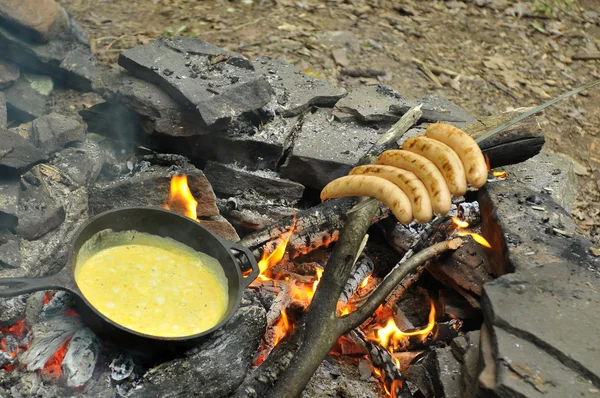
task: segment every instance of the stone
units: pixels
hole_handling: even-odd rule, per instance
[[[20,250],[20,240],[12,238],[14,240],[9,240],[3,243],[0,239],[0,267],[2,268],[19,269],[21,261]]]
[[[341,47],[346,48],[353,53],[358,53],[361,51],[360,40],[355,34],[349,31],[324,31],[317,34],[320,42],[326,46],[332,48]]]
[[[462,381],[464,388],[465,398],[473,398],[477,396],[477,390],[478,386],[477,381],[479,375],[480,343],[480,331],[471,331],[466,334],[467,345],[462,358]]]
[[[282,60],[265,57],[259,57],[253,64],[257,72],[269,81],[275,92],[276,102],[273,106],[282,116],[287,117],[295,116],[305,112],[313,106],[328,107],[333,107],[339,99],[343,97],[347,94],[346,90],[335,87],[327,81],[317,79],[312,76],[306,75],[301,73],[298,68]]]
[[[281,177],[295,181],[312,188],[321,189],[332,180],[347,174],[350,170],[374,143],[384,131],[354,123],[341,123],[334,121],[328,122],[329,110],[320,109],[315,112],[306,116],[299,132],[295,135],[291,151],[281,168]]]
[[[35,240],[55,229],[65,220],[65,210],[61,203],[54,199],[43,184],[38,186],[26,184],[26,188],[21,192],[18,211],[19,221],[16,231],[19,236],[27,240]]]
[[[67,28],[69,22],[67,15],[64,9],[54,0],[2,0],[0,3],[0,20],[4,22],[19,34],[24,35],[33,40],[44,43],[48,42]]]
[[[207,220],[199,220],[199,223],[220,237],[227,240],[235,242],[241,240],[235,229],[224,217],[220,216],[216,216],[211,219]]]
[[[117,179],[106,182],[98,182],[95,188],[90,192],[89,203],[90,217],[114,208],[131,207],[160,207],[168,201],[172,171],[164,166],[153,165],[144,171],[140,171],[132,175],[127,175]],[[199,218],[219,215],[215,196],[210,184],[202,172],[190,165],[188,169],[179,170],[188,175],[188,183],[191,192],[198,203],[197,214]]]
[[[204,134],[208,132],[201,118],[195,113],[187,110],[173,99],[159,87],[153,84],[135,77],[121,70],[113,69],[100,73],[91,86],[108,102],[121,103],[137,113],[142,117],[142,124],[147,134],[162,134],[177,137]]]
[[[436,349],[435,351],[437,375],[439,377],[439,381],[444,398],[462,398],[464,389],[462,384],[461,369],[462,368],[461,364],[452,353],[452,349],[449,347],[444,347],[446,348]]]
[[[55,154],[50,164],[60,171],[69,176],[71,180],[82,186],[88,187],[96,181],[106,161],[106,153],[97,142],[87,138],[85,141],[75,144],[75,146],[67,148]]]
[[[350,93],[335,104],[335,108],[340,111],[354,116],[358,120],[369,123],[377,123],[381,122],[388,123],[393,123],[399,120],[400,116],[389,113],[390,106],[395,105],[399,107],[404,107],[408,109],[411,107],[409,100],[401,96],[388,86],[379,86],[360,86],[353,89]]]
[[[237,196],[251,189],[255,191],[260,195],[279,200],[282,199],[295,204],[302,196],[304,189],[303,185],[287,180],[279,178],[276,172],[262,171],[251,171],[238,168],[232,165],[226,165],[210,161],[208,161],[204,171],[215,192],[225,195],[233,196]]]
[[[241,231],[248,232],[254,232],[275,224],[279,220],[285,217],[292,217],[295,212],[293,205],[287,204],[279,204],[275,201],[250,192],[247,192],[238,197],[231,197],[227,199],[219,199],[217,203],[220,211],[235,228]]]
[[[6,298],[0,298],[0,327],[5,326],[12,326],[16,322],[24,317],[26,308],[26,296],[22,295],[14,297]]]
[[[598,394],[593,391],[593,383],[567,366],[558,359],[551,355],[543,349],[525,339],[520,338],[498,327],[493,327],[492,339],[496,364],[496,381],[493,391],[497,397],[525,397],[530,398],[541,397],[597,397]]]
[[[415,100],[410,106],[392,104],[389,109],[390,113],[401,116],[409,110],[412,105],[423,104],[422,110],[423,114],[421,120],[432,122],[444,122],[455,126],[459,128],[463,128],[477,121],[478,120],[469,115],[461,108],[446,99],[432,95],[428,95],[420,99]]]
[[[30,144],[26,139],[17,134],[7,130],[0,129],[0,173],[6,173],[2,169],[24,170],[37,163],[47,159],[47,154],[43,151]]]
[[[19,68],[15,65],[6,61],[0,60],[0,90],[4,90],[13,84],[20,76],[20,72]]]
[[[28,70],[51,76],[55,81],[63,86],[83,91],[91,91],[91,83],[97,73],[97,60],[91,51],[88,38],[84,29],[67,13],[68,24],[65,29],[48,43],[32,43],[22,36],[0,25],[0,54],[5,58],[19,65],[27,65]],[[29,0],[28,2],[38,3],[34,0]]]
[[[250,368],[260,342],[266,329],[266,314],[264,308],[260,305],[253,304],[241,307],[224,326],[211,334],[205,341],[182,357],[162,364],[159,372],[147,372],[143,377],[139,387],[134,390],[130,397],[134,398],[157,397],[167,395],[188,396],[192,390],[195,397],[223,398],[229,396],[241,384]]]
[[[548,193],[542,193],[537,190],[532,190],[528,184],[518,181],[509,175],[506,180],[489,182],[478,194],[481,212],[486,221],[482,223],[482,234],[492,246],[489,256],[497,261],[492,261],[493,275],[498,276],[511,272],[535,268],[549,263],[567,261],[579,264],[583,267],[598,268],[600,263],[587,252],[592,243],[577,233],[577,227],[567,212],[556,203]],[[525,200],[532,197],[538,204]]]
[[[130,143],[143,140],[146,134],[141,116],[121,103],[103,102],[86,109],[82,109],[79,113],[87,125],[88,132],[96,133],[122,141]]]
[[[344,67],[348,66],[350,62],[347,56],[347,52],[345,48],[336,48],[332,50],[332,56],[336,64],[340,66]]]
[[[561,155],[542,151],[537,155],[524,162],[514,165],[502,167],[502,170],[506,171],[510,176],[511,180],[513,178],[528,185],[532,189],[541,192],[549,193],[556,203],[563,207],[566,211],[571,212],[573,205],[577,196],[578,188],[578,179],[572,162],[567,158]],[[556,169],[560,170],[560,174],[555,174]]]
[[[6,179],[0,176],[0,228],[6,228],[15,229],[18,223],[18,208],[20,188],[20,184],[18,178]]]
[[[486,323],[494,328],[494,334],[499,328],[528,342],[534,352],[539,352],[539,359],[553,357],[561,367],[572,371],[552,372],[547,360],[537,361],[538,365],[533,366],[535,362],[534,356],[524,356],[519,358],[527,361],[527,366],[519,367],[536,375],[535,369],[546,370],[553,376],[547,375],[541,380],[551,380],[562,373],[566,376],[572,373],[578,374],[578,379],[588,379],[595,385],[600,385],[600,363],[597,359],[600,342],[600,326],[597,321],[600,317],[600,297],[596,289],[600,281],[600,275],[575,263],[557,262],[507,275],[485,284],[482,302],[482,309]],[[567,385],[557,382],[555,386],[550,383],[542,383],[549,390]],[[515,356],[521,350],[512,346]],[[587,388],[592,385],[586,380]],[[557,394],[552,396],[571,396]]]
[[[6,129],[8,124],[7,115],[7,108],[6,99],[4,93],[0,91],[0,129]]]
[[[225,128],[231,120],[247,112],[255,111],[269,102],[273,90],[267,81],[255,73],[250,62],[238,54],[229,52],[198,39],[183,37],[161,38],[149,44],[124,51],[120,55],[118,63],[132,74],[159,86],[182,105],[196,109],[208,128],[219,130]]]
[[[10,87],[4,91],[7,103],[8,114],[11,119],[15,119],[22,122],[26,122],[43,115],[50,94],[54,87],[52,79],[48,76],[35,74],[23,73],[19,79]]]
[[[77,141],[82,141],[85,136],[86,126],[77,120],[56,113],[53,113],[39,117],[33,121],[32,139],[35,144],[49,153],[55,152],[61,149],[68,144]]]

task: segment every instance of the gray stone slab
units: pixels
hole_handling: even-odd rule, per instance
[[[7,108],[6,99],[4,93],[0,91],[0,129],[6,129],[8,124],[7,115]]]
[[[20,72],[19,68],[15,65],[6,61],[0,60],[0,90],[7,88],[13,84],[20,76]]]
[[[12,326],[17,321],[23,318],[25,314],[26,304],[26,296],[22,295],[21,296],[6,298],[0,298],[0,326]]]
[[[340,123],[335,121],[329,122],[328,119],[330,111],[323,109],[318,109],[315,113],[307,115],[299,132],[295,135],[291,152],[281,168],[281,176],[309,187],[320,189],[332,180],[347,174],[360,158],[376,141],[384,131],[353,123]]]
[[[335,87],[329,82],[324,80],[320,80],[308,75],[302,74],[298,68],[282,60],[265,57],[259,57],[253,64],[257,72],[269,81],[275,92],[276,100],[275,109],[285,117],[295,116],[304,112],[313,106],[333,107],[340,98],[344,97],[348,93],[344,89]]]
[[[506,332],[500,328],[494,326],[492,336],[497,369],[496,374],[496,384],[494,390],[498,397],[522,397],[533,398],[597,397],[598,393],[593,391],[598,391],[590,381],[566,366],[561,361],[550,355],[542,349],[528,341]]]
[[[63,206],[52,197],[44,185],[31,185],[27,184],[27,187],[21,192],[18,211],[19,221],[16,231],[19,236],[27,240],[35,240],[41,237],[60,226],[65,219],[66,214]]]
[[[486,322],[528,341],[543,349],[547,356],[551,356],[582,377],[591,380],[596,386],[600,386],[600,361],[598,361],[598,352],[600,345],[600,295],[598,291],[600,280],[598,274],[572,263],[553,263],[512,274],[508,274],[485,285],[482,306]]]
[[[87,138],[85,141],[77,144],[73,147],[67,148],[55,154],[52,159],[51,164],[56,168],[67,175],[74,181],[81,186],[89,186],[95,182],[99,175],[103,166],[106,161],[106,153],[97,142]]]
[[[374,122],[393,123],[399,120],[400,116],[390,113],[390,106],[394,105],[398,107],[403,107],[407,109],[411,107],[410,101],[396,93],[393,89],[383,86],[359,86],[354,89],[348,95],[336,103],[335,108],[342,112],[353,115],[359,120],[365,122]]]
[[[97,72],[97,61],[90,49],[86,32],[68,13],[68,26],[64,31],[47,43],[32,43],[26,40],[20,35],[0,26],[0,53],[6,59],[19,65],[26,65],[29,70],[50,75],[64,86],[85,91],[90,91],[91,83]]]
[[[443,122],[454,125],[457,127],[462,128],[476,121],[476,119],[469,115],[463,110],[456,105],[445,99],[431,95],[423,98],[413,101],[408,105],[400,105],[394,104],[390,105],[389,112],[398,116],[398,118],[408,111],[410,107],[419,104],[423,104],[422,110],[424,114],[420,120],[432,122]]]
[[[531,189],[547,193],[560,205],[569,212],[571,212],[573,204],[577,196],[578,188],[578,179],[575,173],[572,161],[565,157],[558,154],[543,151],[534,157],[524,162],[514,165],[502,167],[502,170],[506,171],[515,179],[528,185]]]
[[[135,77],[121,70],[112,69],[101,73],[93,83],[92,87],[108,102],[120,102],[143,117],[143,125],[147,133],[153,134],[163,134],[171,136],[186,136],[204,134],[208,132],[205,124],[197,113],[187,110],[164,91],[156,85]]]
[[[50,94],[54,87],[52,79],[48,76],[35,74],[23,73],[19,79],[10,87],[4,90],[7,103],[8,115],[13,119],[23,122],[27,122],[43,115]]]
[[[480,331],[471,331],[466,334],[467,346],[462,357],[462,377],[464,389],[464,394],[465,398],[471,398],[476,396],[478,384],[477,383],[477,379],[479,375],[480,361]]]
[[[21,261],[20,248],[21,248],[19,239],[14,239],[3,243],[0,242],[0,268],[19,269]]]
[[[235,196],[240,195],[251,190],[270,198],[280,200],[282,199],[292,203],[297,202],[302,196],[304,190],[304,186],[298,183],[279,178],[276,172],[269,171],[260,171],[252,172],[248,170],[241,169],[232,165],[226,165],[214,162],[208,162],[204,171],[215,192],[226,195]]]
[[[14,229],[18,223],[18,207],[20,190],[20,184],[19,179],[16,178],[8,179],[0,177],[0,228],[9,228]]]
[[[462,366],[459,360],[454,356],[450,347],[444,347],[446,348],[436,349],[436,363],[437,374],[443,393],[443,398],[462,398],[464,388],[462,384],[461,370]]]
[[[47,155],[45,152],[29,143],[26,139],[15,133],[4,129],[0,129],[0,173],[4,173],[1,168],[16,170],[23,170],[27,169],[32,165],[46,159]]]
[[[51,153],[58,151],[68,144],[77,141],[82,141],[85,136],[86,126],[77,120],[72,118],[61,115],[57,113],[52,113],[40,117],[34,120],[32,124],[32,134],[31,138],[38,147],[43,148],[46,152]]]
[[[128,70],[131,74],[158,85],[181,104],[196,109],[209,128],[221,129],[227,126],[232,119],[246,112],[254,111],[269,103],[273,91],[269,83],[254,72],[250,62],[238,54],[228,52],[201,40],[183,37],[161,38],[150,44],[124,51],[119,58],[119,65]]]
[[[65,11],[55,0],[5,0],[0,3],[0,21],[5,25],[11,28],[18,34],[26,37],[30,40],[41,42],[47,42],[62,32],[68,25],[68,19]]]
[[[482,225],[482,235],[492,244],[491,255],[494,275],[499,276],[505,273],[533,268],[554,262],[570,261],[592,269],[599,268],[599,260],[592,257],[588,252],[591,242],[577,233],[577,227],[567,212],[555,202],[549,194],[532,190],[528,184],[516,180],[514,176],[509,175],[506,180],[490,182],[478,192],[481,211],[486,220]]]

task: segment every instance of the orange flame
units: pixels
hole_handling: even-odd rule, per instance
[[[361,288],[365,288],[367,285],[371,275],[369,275],[361,282],[360,287]]]
[[[475,233],[472,233],[464,231],[458,231],[457,234],[462,237],[463,236],[472,236],[475,241],[481,245],[488,248],[492,248],[492,247],[486,239],[480,235]]]
[[[277,264],[284,257],[286,248],[290,238],[292,234],[295,229],[296,221],[296,214],[294,214],[293,221],[291,226],[288,232],[280,235],[279,240],[277,244],[275,249],[272,253],[268,254],[266,249],[263,253],[262,257],[258,264],[260,272],[259,279],[264,281],[270,279],[264,275],[264,274],[267,269]]]
[[[459,228],[467,228],[469,227],[469,223],[465,221],[459,219],[459,218],[452,216],[452,220],[458,227]]]
[[[393,398],[397,398],[398,396],[396,391],[398,390],[402,390],[403,386],[403,384],[402,380],[399,380],[397,379],[393,381],[390,387],[391,391],[391,397]],[[387,393],[387,388],[386,391]]]
[[[435,317],[436,315],[434,303],[432,302],[429,316],[428,325],[423,329],[410,332],[402,332],[397,326],[393,318],[389,319],[385,327],[379,329],[376,333],[377,337],[371,339],[378,341],[383,346],[393,352],[393,347],[405,337],[416,336],[422,336],[424,340],[432,331],[435,325]]]
[[[507,178],[508,174],[507,172],[503,171],[495,171],[491,174],[493,174],[493,176],[499,179],[503,179]]]
[[[291,327],[285,310],[282,310],[281,315],[279,319],[275,324],[273,328],[274,334],[275,332],[274,346],[276,346],[286,334],[290,331]]]
[[[188,183],[187,175],[184,174],[180,175],[173,175],[171,182],[168,202],[162,205],[168,210],[172,210],[176,212],[184,215],[192,219],[197,220],[197,207],[198,203],[195,199],[190,190]]]
[[[313,296],[316,291],[318,285],[321,279],[322,275],[324,271],[323,269],[317,268],[316,270],[317,278],[313,284],[312,289]]]

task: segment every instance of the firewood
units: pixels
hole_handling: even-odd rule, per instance
[[[374,263],[366,254],[362,253],[356,263],[351,275],[346,284],[340,296],[339,301],[343,303],[347,303],[352,296],[358,289],[363,280],[369,276],[373,272],[374,268]]]

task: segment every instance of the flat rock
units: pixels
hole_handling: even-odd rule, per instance
[[[21,260],[20,251],[20,241],[14,237],[12,240],[8,240],[3,243],[0,237],[0,268],[5,268],[16,269],[20,267]]]
[[[32,140],[38,147],[43,148],[49,153],[55,152],[61,149],[68,144],[77,141],[82,141],[85,136],[86,126],[77,120],[56,113],[52,113],[40,117],[34,120],[32,126]]]
[[[48,76],[28,73],[23,73],[19,79],[11,86],[4,91],[8,107],[8,113],[11,119],[15,119],[22,122],[26,122],[43,115],[50,94],[54,87],[52,79]]]
[[[139,206],[160,207],[167,201],[169,196],[171,175],[174,173],[166,167],[154,165],[133,175],[128,175],[107,183],[99,182],[90,194],[89,202],[90,214],[92,216],[114,208]],[[188,182],[191,192],[198,203],[197,212],[197,217],[207,217],[220,215],[215,202],[215,196],[210,184],[202,172],[192,167],[181,171],[188,175]]]
[[[207,133],[206,126],[196,112],[191,112],[177,102],[158,86],[135,77],[121,70],[113,69],[100,73],[91,86],[108,102],[117,102],[123,104],[140,115],[143,119],[142,124],[146,132],[150,134],[163,134],[176,137],[203,134]]]
[[[299,132],[295,135],[292,149],[287,159],[281,167],[281,177],[298,182],[308,187],[320,189],[333,179],[346,175],[364,153],[375,143],[382,131],[370,127],[362,126],[356,123],[341,123],[334,121],[328,122],[329,110],[320,109],[315,112],[306,116]]]
[[[221,216],[217,216],[207,220],[199,220],[199,223],[220,237],[230,241],[236,242],[240,240],[240,238],[235,229],[232,225],[228,220]]]
[[[84,141],[76,144],[75,146],[67,148],[55,154],[51,161],[51,165],[67,175],[74,181],[81,186],[89,186],[96,181],[106,160],[106,152],[102,149],[98,143],[90,139]]]
[[[471,398],[476,396],[477,390],[477,381],[480,371],[479,367],[480,351],[480,331],[472,331],[467,333],[466,338],[467,345],[461,359],[462,365],[462,377],[465,394],[465,398]]]
[[[0,228],[7,228],[14,229],[18,223],[18,207],[20,190],[20,184],[18,178],[8,179],[0,177]]]
[[[435,350],[436,356],[436,368],[444,398],[462,398],[464,389],[462,382],[461,370],[462,366],[459,360],[454,356],[450,347],[440,348]]]
[[[349,31],[324,31],[317,34],[317,36],[321,42],[328,47],[332,48],[341,47],[346,48],[354,53],[360,52],[361,48],[360,43],[360,39],[353,33]]]
[[[0,129],[6,129],[8,124],[7,115],[7,108],[6,99],[4,93],[0,91]]]
[[[1,169],[23,170],[27,169],[34,164],[46,159],[48,155],[43,151],[33,146],[29,141],[17,134],[8,130],[0,129],[0,172],[5,172]]]
[[[211,183],[214,191],[224,195],[237,196],[251,189],[262,195],[275,199],[281,199],[295,203],[301,198],[304,190],[304,186],[298,183],[279,178],[276,172],[268,171],[251,171],[239,168],[232,165],[226,165],[209,161],[204,171],[208,179]]]
[[[494,327],[492,339],[496,358],[496,382],[494,390],[498,397],[525,397],[529,398],[540,397],[562,398],[567,397],[597,397],[598,393],[594,391],[594,386],[589,380],[575,372],[559,360],[529,341],[525,340],[507,332],[499,327]]]
[[[6,24],[18,34],[22,34],[33,40],[46,43],[61,33],[68,25],[68,18],[64,9],[54,0],[4,0],[0,2],[0,20]]]
[[[131,398],[158,398],[166,395],[181,396],[189,396],[191,390],[195,397],[218,398],[228,397],[241,384],[250,368],[252,360],[255,355],[266,328],[266,314],[264,308],[259,305],[248,305],[240,308],[224,326],[210,335],[207,340],[181,358],[162,364],[159,372],[148,372],[142,379],[141,387],[134,390]]]
[[[486,323],[515,335],[540,348],[548,357],[552,356],[566,368],[570,369],[584,379],[589,379],[598,387],[600,383],[600,363],[598,359],[598,347],[600,347],[600,326],[597,321],[600,317],[600,296],[598,289],[600,278],[597,274],[575,264],[562,262],[549,264],[512,274],[508,274],[485,285],[482,306]],[[539,361],[534,369],[543,364],[545,369],[547,361]],[[548,389],[554,388],[551,384],[545,384]],[[533,366],[532,358],[527,362]],[[556,376],[546,376],[546,380]]]
[[[55,200],[43,185],[36,186],[27,184],[26,190],[21,191],[18,211],[19,221],[16,231],[19,236],[27,240],[35,240],[55,229],[65,220],[65,210],[61,203]]]
[[[359,86],[354,89],[350,93],[335,104],[335,108],[340,111],[354,116],[357,119],[363,122],[376,122],[393,123],[399,120],[400,116],[389,113],[390,106],[394,105],[410,109],[410,101],[396,93],[393,89],[383,86]]]
[[[282,60],[265,57],[259,57],[253,64],[256,72],[264,77],[271,85],[275,91],[276,101],[275,109],[285,117],[296,116],[306,111],[313,106],[332,107],[343,97],[347,94],[346,90],[335,87],[329,82],[324,80],[320,80],[308,75],[302,74],[298,68]]]
[[[23,295],[9,298],[0,298],[0,326],[12,326],[17,321],[23,318],[25,314],[26,306],[26,296]]]
[[[570,213],[577,195],[578,189],[578,181],[572,161],[565,157],[560,155],[543,151],[527,161],[514,165],[502,167],[502,170],[506,171],[515,179],[528,185],[531,189],[547,193],[561,206]]]
[[[530,188],[529,184],[518,181],[510,174],[506,180],[490,182],[479,192],[479,201],[482,214],[485,220],[482,225],[482,234],[491,243],[491,258],[498,260],[492,262],[494,276],[500,276],[508,272],[529,269],[555,262],[570,261],[592,269],[598,269],[599,261],[591,257],[588,252],[591,242],[577,233],[576,226],[568,213],[554,201],[550,195]]]
[[[147,134],[144,128],[142,118],[143,117],[120,102],[101,102],[87,109],[82,109],[79,113],[87,125],[88,132],[96,133],[130,143],[135,142],[142,141]]]
[[[89,41],[86,33],[83,28],[66,12],[67,24],[66,28],[47,43],[32,43],[23,36],[12,31],[0,25],[0,54],[6,59],[20,65],[26,65],[30,70],[52,76],[56,82],[67,87],[84,91],[90,91],[91,83],[97,72],[97,60],[90,50]],[[30,0],[29,3],[38,4],[36,0]]]
[[[20,75],[20,71],[18,67],[11,63],[4,61],[0,60],[0,90],[5,89],[14,83],[18,79]]]
[[[423,104],[422,110],[423,114],[420,120],[432,122],[443,122],[462,128],[478,120],[469,115],[461,108],[447,100],[443,98],[432,95],[428,95],[423,98],[412,101],[407,105],[399,104],[391,104],[389,108],[389,113],[394,114],[399,118],[413,106],[419,104]]]
[[[124,51],[120,54],[119,64],[134,75],[156,84],[183,105],[197,110],[209,129],[221,129],[227,126],[232,119],[246,112],[254,111],[269,103],[273,91],[269,83],[253,71],[252,64],[239,54],[228,52],[201,40],[183,37],[161,38],[150,44]]]

